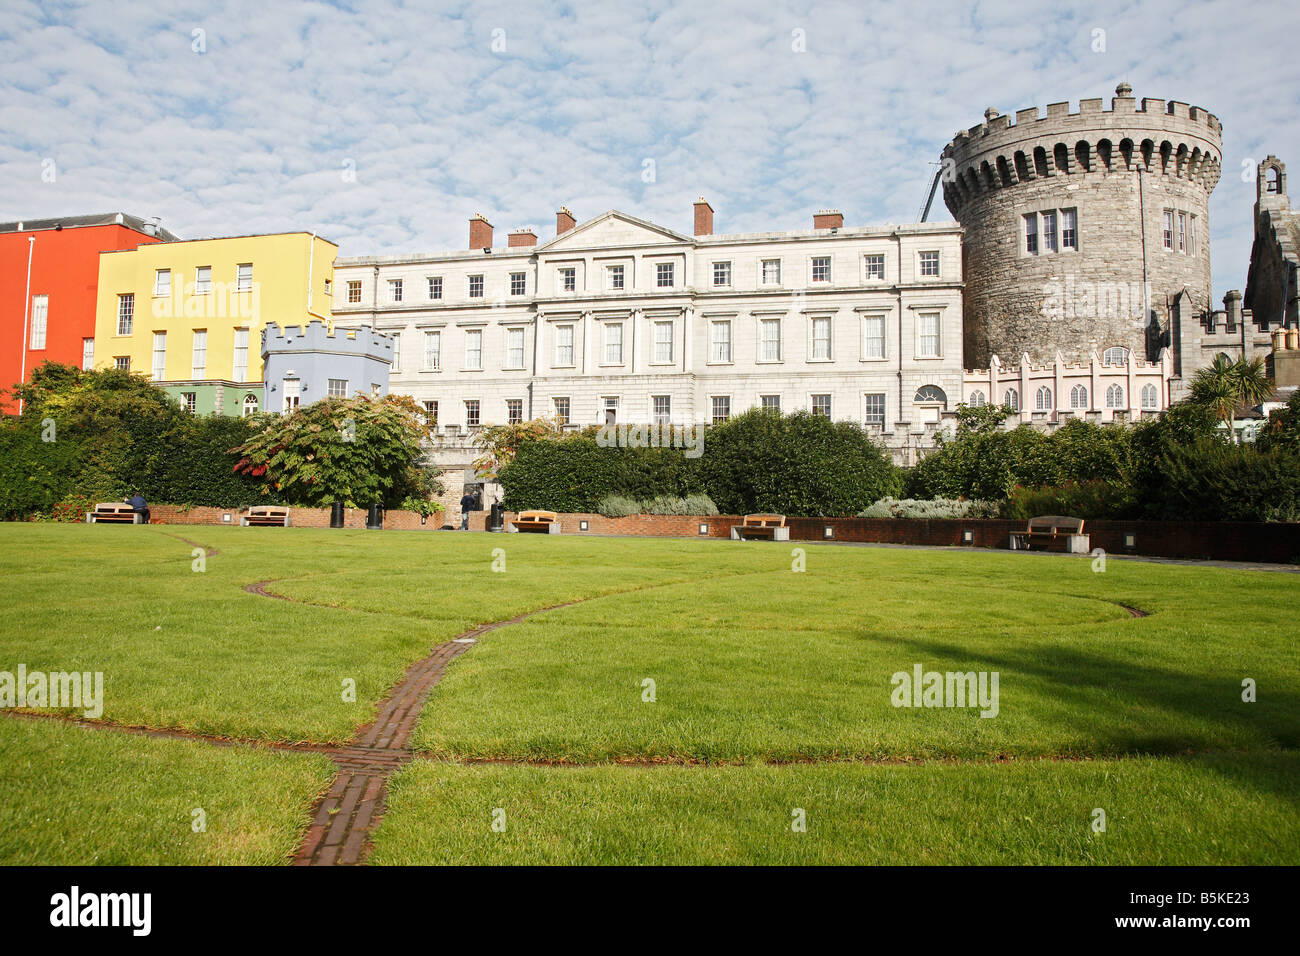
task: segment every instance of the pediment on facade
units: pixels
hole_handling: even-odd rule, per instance
[[[552,253],[596,247],[608,248],[689,243],[691,238],[661,226],[611,209],[600,216],[581,224],[539,247],[539,252]]]

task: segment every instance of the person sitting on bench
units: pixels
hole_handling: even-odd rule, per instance
[[[141,516],[140,524],[148,524],[150,521],[150,512],[146,500],[138,490],[132,497],[125,499],[126,503],[130,504],[133,510]]]

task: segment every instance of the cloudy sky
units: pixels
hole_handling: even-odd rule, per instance
[[[122,210],[161,220],[183,238],[295,229],[318,231],[350,255],[464,248],[469,216],[481,211],[495,224],[499,243],[510,229],[531,224],[544,240],[554,234],[554,209],[566,203],[582,221],[613,206],[689,233],[692,201],[703,193],[713,202],[718,232],[805,228],[818,207],[838,207],[852,225],[916,220],[940,151],[957,129],[975,124],[989,104],[1003,111],[1110,95],[1127,78],[1137,95],[1184,100],[1215,112],[1224,124],[1224,174],[1212,200],[1214,295],[1245,284],[1255,186],[1241,174],[1270,151],[1300,167],[1300,59],[1294,50],[1300,19],[1292,2],[1092,2],[1080,4],[873,2],[765,2],[417,3],[320,2],[70,3],[0,0],[0,220]],[[949,218],[940,197],[931,218]]]

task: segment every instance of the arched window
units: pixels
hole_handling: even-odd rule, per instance
[[[1118,384],[1111,384],[1106,391],[1106,407],[1112,409],[1119,409],[1124,407],[1124,391],[1122,386]]]
[[[1086,386],[1080,385],[1076,385],[1071,388],[1070,395],[1070,408],[1076,410],[1088,408],[1088,394]]]
[[[1159,394],[1156,386],[1152,384],[1146,384],[1141,391],[1141,407],[1144,409],[1157,409],[1159,406]]]
[[[257,398],[254,394],[249,394],[244,397],[242,412],[243,416],[247,417],[258,412],[259,408],[259,402]]]
[[[1129,351],[1127,348],[1115,346],[1105,350],[1102,361],[1104,365],[1127,365],[1129,357]]]
[[[973,407],[981,407],[987,404],[984,393],[980,390],[974,390],[969,394],[968,404]]]
[[[932,385],[926,385],[919,389],[915,394],[914,401],[917,404],[939,404],[946,407],[947,401],[946,394],[939,387]]]
[[[1050,387],[1044,386],[1038,388],[1035,397],[1035,411],[1050,411],[1054,409],[1052,391]]]
[[[1013,412],[1019,412],[1019,394],[1017,389],[1012,388],[1007,390],[1004,395],[1003,404],[1011,408]]]

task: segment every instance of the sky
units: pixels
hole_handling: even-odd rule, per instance
[[[404,254],[466,248],[469,217],[481,212],[495,225],[497,245],[515,228],[532,227],[543,241],[554,235],[556,209],[566,204],[582,222],[612,207],[690,234],[694,199],[708,197],[719,233],[809,229],[814,211],[837,207],[851,226],[917,221],[941,150],[957,130],[976,125],[989,105],[1002,112],[1112,94],[1127,79],[1137,97],[1176,99],[1206,108],[1224,124],[1224,172],[1211,201],[1213,295],[1244,288],[1253,228],[1254,166],[1269,152],[1300,167],[1300,58],[1294,52],[1300,13],[1293,3],[1243,2],[936,3],[918,2],[731,2],[325,3],[321,2],[71,3],[0,0],[0,221],[115,211],[156,217],[181,238],[294,230],[315,231],[340,245],[340,255]],[[939,194],[930,219],[949,219]]]

